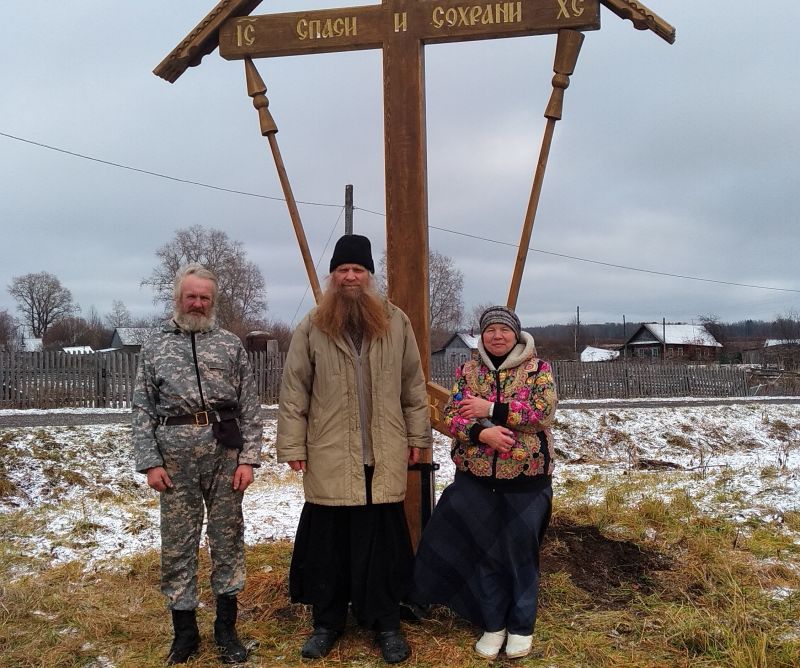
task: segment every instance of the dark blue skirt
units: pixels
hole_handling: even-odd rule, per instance
[[[534,631],[538,603],[540,546],[549,523],[552,505],[552,483],[550,477],[542,477],[541,483],[525,491],[500,491],[468,474],[457,471],[453,483],[444,490],[424,531],[415,559],[412,601],[420,605],[443,604],[473,624],[488,632],[507,629],[509,633],[528,635]]]

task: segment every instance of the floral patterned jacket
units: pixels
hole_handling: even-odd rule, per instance
[[[478,346],[481,359],[468,360],[458,370],[450,399],[444,413],[445,422],[453,436],[451,455],[457,469],[483,479],[493,479],[501,481],[532,479],[536,476],[551,476],[554,468],[553,455],[554,448],[550,427],[553,423],[557,402],[555,385],[550,364],[537,358],[532,336],[524,331],[520,334],[522,342],[516,345],[499,369],[495,369],[480,340]],[[515,442],[510,452],[500,453],[487,445],[473,442],[470,435],[475,433],[476,419],[461,417],[458,412],[461,400],[477,396],[496,403],[493,421],[512,430]],[[498,405],[502,407],[508,410],[498,410]]]

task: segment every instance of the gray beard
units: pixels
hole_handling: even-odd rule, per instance
[[[173,319],[182,330],[188,332],[205,332],[210,330],[216,325],[216,316],[214,312],[209,316],[205,316],[192,313],[182,313],[176,310],[173,315]]]

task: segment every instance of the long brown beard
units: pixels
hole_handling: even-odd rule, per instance
[[[387,333],[389,321],[383,301],[372,289],[363,287],[348,289],[330,283],[323,296],[313,317],[313,324],[332,338],[344,336],[347,331],[361,331],[365,340],[377,339]]]

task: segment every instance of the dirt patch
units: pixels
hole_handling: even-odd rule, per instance
[[[616,608],[627,604],[637,592],[646,594],[655,590],[657,583],[656,574],[669,569],[669,558],[665,555],[648,549],[629,541],[612,539],[605,536],[594,526],[569,524],[554,520],[548,529],[541,553],[541,575],[563,572],[568,573],[574,585],[590,594],[595,604],[611,608]]]

